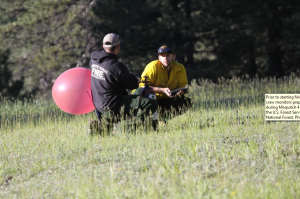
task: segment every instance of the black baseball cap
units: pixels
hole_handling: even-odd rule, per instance
[[[174,54],[174,53],[170,45],[166,44],[162,45],[161,45],[158,50],[158,55],[166,53],[167,54]]]

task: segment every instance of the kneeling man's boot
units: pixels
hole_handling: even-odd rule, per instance
[[[88,133],[87,131],[88,136],[100,135],[102,132],[102,126],[100,122],[98,121],[100,120],[90,120],[88,123]]]

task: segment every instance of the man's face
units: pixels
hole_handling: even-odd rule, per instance
[[[175,55],[173,54],[168,54],[165,53],[161,54],[157,57],[159,57],[159,61],[161,62],[164,67],[167,67],[171,65],[171,64],[175,59]]]

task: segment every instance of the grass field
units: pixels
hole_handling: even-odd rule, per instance
[[[230,80],[220,79],[219,83],[215,84],[202,80],[191,82],[189,95],[194,101],[194,108],[186,113],[169,121],[166,127],[160,127],[159,132],[149,131],[121,132],[113,136],[99,137],[90,137],[86,135],[88,121],[94,117],[93,113],[80,116],[73,116],[59,110],[52,100],[32,100],[12,102],[2,99],[0,107],[0,198],[300,198],[299,174],[300,170],[300,130],[298,122],[264,122],[264,93],[299,93],[299,78],[294,75],[289,78],[278,80],[273,79],[247,80],[234,79]]]

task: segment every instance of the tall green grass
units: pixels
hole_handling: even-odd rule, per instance
[[[291,77],[277,80],[272,78],[266,79],[220,79],[218,83],[213,83],[206,80],[194,80],[189,87],[189,95],[194,101],[194,109],[169,121],[166,127],[160,127],[158,132],[139,129],[136,133],[122,131],[112,136],[99,137],[99,136],[90,137],[86,135],[88,120],[95,118],[93,113],[80,116],[70,115],[61,111],[52,101],[35,99],[13,102],[2,98],[0,109],[1,122],[0,133],[0,198],[7,198],[299,198],[300,194],[299,178],[300,164],[300,130],[298,122],[264,122],[264,93],[298,93],[299,78],[293,75]]]

